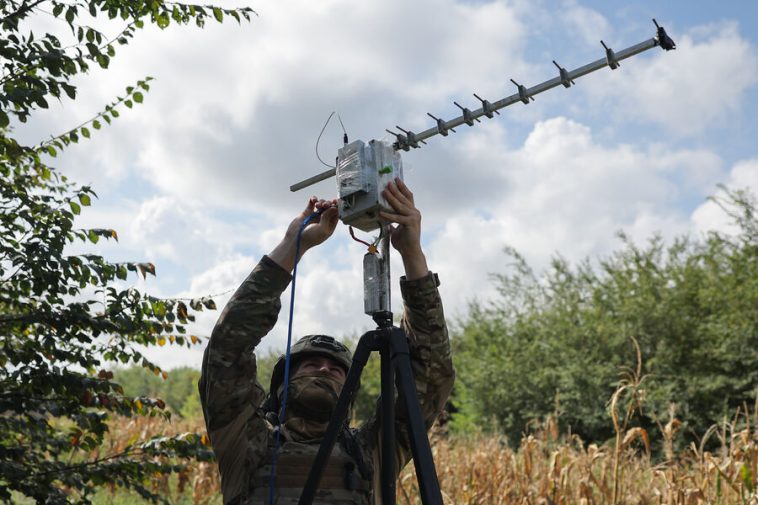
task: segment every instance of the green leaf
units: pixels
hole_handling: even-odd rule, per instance
[[[156,19],[156,23],[159,28],[164,29],[169,26],[170,22],[170,18],[166,13],[162,13],[158,15]]]
[[[79,195],[79,199],[82,205],[85,206],[90,206],[91,204],[91,199],[89,195],[83,193]]]
[[[76,87],[71,85],[67,83],[61,83],[61,86],[68,97],[72,100],[76,98]]]
[[[124,104],[125,104],[127,108],[132,108],[133,104],[131,100],[125,100]]]
[[[93,128],[97,130],[98,130],[101,128],[101,124],[98,120],[94,120],[92,123]]]
[[[135,102],[140,103],[142,103],[144,98],[142,93],[140,92],[134,92],[133,97]]]
[[[47,151],[50,156],[55,157],[57,156],[57,152],[53,146],[51,145],[46,146],[46,148]]]
[[[85,138],[90,138],[90,132],[86,127],[82,127],[80,130],[82,134]]]
[[[99,237],[97,233],[93,230],[89,230],[87,235],[90,241],[94,244],[95,244],[99,241]]]
[[[80,205],[75,202],[71,201],[69,201],[69,204],[72,211],[75,215],[79,215],[81,211],[81,209]]]
[[[223,13],[222,9],[217,7],[213,7],[213,14],[215,18],[219,23],[223,22]]]
[[[0,110],[0,128],[5,128],[9,125],[10,121],[8,116],[4,111]]]

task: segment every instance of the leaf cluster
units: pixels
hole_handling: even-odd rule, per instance
[[[188,334],[187,327],[197,311],[216,309],[211,297],[184,300],[155,298],[129,285],[130,279],[156,274],[156,267],[150,262],[113,262],[100,255],[87,253],[88,246],[103,240],[118,241],[117,231],[105,228],[77,229],[76,217],[98,197],[92,187],[75,185],[47,162],[52,156],[119,118],[119,110],[143,102],[152,78],[141,79],[99,113],[75,127],[32,146],[23,145],[12,135],[12,121],[26,122],[35,110],[48,107],[50,98],[76,100],[78,91],[71,79],[88,71],[93,63],[106,70],[120,45],[127,44],[147,22],[165,28],[171,23],[204,25],[208,17],[222,23],[224,17],[248,20],[253,11],[150,0],[9,0],[0,4],[0,278],[0,500],[8,501],[20,494],[44,503],[88,502],[96,488],[103,485],[130,488],[149,501],[166,501],[148,487],[150,477],[179,470],[187,458],[206,460],[212,456],[199,435],[191,434],[142,440],[110,453],[103,443],[111,416],[150,416],[170,419],[164,400],[139,394],[127,394],[110,371],[116,364],[137,366],[165,380],[168,374],[144,355],[144,347],[170,345],[189,347],[200,344],[200,337]],[[61,23],[62,34],[34,32],[30,27],[39,16]],[[99,25],[119,28],[111,38],[93,24],[98,17],[108,20]]]

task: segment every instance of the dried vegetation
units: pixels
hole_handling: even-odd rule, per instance
[[[446,504],[528,504],[532,505],[565,504],[693,504],[758,504],[755,483],[758,467],[758,401],[752,409],[745,406],[730,419],[708,431],[700,442],[675,453],[675,440],[680,421],[673,417],[663,426],[664,440],[650,441],[642,428],[624,426],[619,418],[619,433],[615,440],[605,445],[585,445],[578,437],[559,433],[557,420],[551,417],[523,438],[518,448],[511,448],[502,437],[484,434],[456,436],[435,432],[432,437],[435,460]],[[215,464],[198,463],[189,466],[175,478],[156,477],[153,486],[173,503],[184,501],[198,504],[219,503],[219,482]],[[169,424],[158,418],[121,419],[112,426],[109,452],[118,450],[132,440],[158,434],[168,434],[199,429],[196,423],[173,422]],[[420,504],[413,466],[409,464],[401,474],[398,489],[398,504]],[[651,443],[663,448],[661,460],[656,462],[650,455]],[[716,450],[705,450],[708,441],[718,441]]]

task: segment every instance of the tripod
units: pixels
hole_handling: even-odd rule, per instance
[[[324,469],[358,387],[360,376],[372,351],[379,351],[381,360],[381,475],[382,505],[394,505],[396,492],[395,443],[395,384],[401,404],[405,411],[410,437],[411,448],[422,501],[426,505],[443,505],[440,488],[417,394],[410,359],[410,352],[405,332],[392,324],[393,316],[389,308],[389,239],[386,235],[382,240],[382,254],[379,265],[379,272],[368,272],[364,257],[364,272],[366,313],[370,314],[377,325],[377,329],[365,333],[359,340],[342,390],[298,503],[302,505],[311,505]],[[379,284],[369,287],[370,282]]]

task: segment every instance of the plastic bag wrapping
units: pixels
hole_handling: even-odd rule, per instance
[[[339,200],[340,219],[346,224],[367,232],[377,229],[381,226],[380,210],[392,211],[391,207],[382,194],[388,183],[403,176],[401,157],[393,148],[391,143],[373,140],[366,144],[359,139],[338,149],[337,176],[337,188]]]
[[[340,150],[338,158],[337,175],[337,185],[340,198],[344,197],[360,191],[367,191],[364,168],[365,160],[364,142],[356,141]]]
[[[375,165],[377,172],[378,202],[384,210],[392,211],[391,206],[381,194],[389,182],[394,181],[396,178],[403,179],[403,173],[402,160],[399,153],[392,147],[392,144],[384,141],[372,141],[371,143],[375,161]]]

